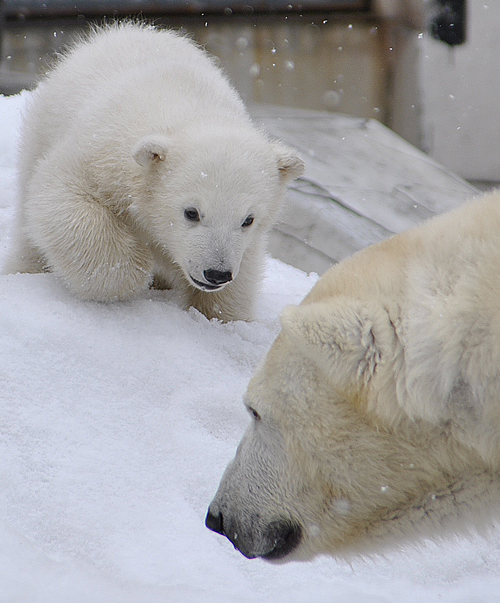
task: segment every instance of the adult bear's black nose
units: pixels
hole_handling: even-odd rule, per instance
[[[223,517],[221,512],[216,515],[212,514],[212,513],[209,507],[205,522],[206,527],[213,531],[222,535],[224,535],[223,526]]]
[[[230,526],[226,533],[225,531],[222,512],[220,512],[216,515],[209,507],[205,522],[206,527],[215,532],[227,538],[233,545],[237,549],[247,558],[252,559],[258,556],[258,553],[253,553],[253,539],[250,534],[243,535],[238,532],[238,529]]]
[[[302,529],[300,525],[287,519],[274,521],[260,528],[252,523],[251,529],[245,529],[245,525],[238,525],[235,521],[227,520],[225,526],[222,512],[216,512],[209,508],[205,521],[206,528],[226,537],[244,556],[250,559],[261,557],[268,560],[278,560],[290,554],[300,544],[302,537]]]
[[[213,269],[209,269],[204,271],[204,276],[207,282],[213,285],[222,285],[232,280],[232,275],[231,271],[221,271]]]

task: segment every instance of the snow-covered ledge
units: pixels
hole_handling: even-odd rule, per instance
[[[324,112],[256,105],[250,108],[253,118],[273,134],[296,147],[305,161],[306,170],[303,176],[292,184],[281,221],[271,235],[270,250],[272,255],[307,272],[323,273],[329,266],[364,247],[419,224],[432,216],[452,209],[477,193],[476,189],[377,121]]]

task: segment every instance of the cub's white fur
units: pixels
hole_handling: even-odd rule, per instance
[[[191,41],[172,32],[128,23],[96,31],[63,57],[34,94],[24,121],[20,151],[20,201],[15,244],[6,268],[7,272],[51,270],[80,298],[105,301],[126,299],[151,285],[177,288],[187,305],[193,305],[209,317],[249,320],[260,277],[266,236],[277,216],[287,182],[301,173],[304,166],[291,149],[267,137],[252,124],[240,98],[211,59]]]
[[[323,553],[339,555],[370,551],[417,536],[436,536],[445,532],[487,528],[500,512],[500,190],[423,225],[365,250],[327,271],[300,306],[287,308],[282,315],[283,330],[249,385],[245,400],[255,417],[243,438],[234,461],[229,466],[207,516],[207,526],[226,535],[248,557],[304,559]]]

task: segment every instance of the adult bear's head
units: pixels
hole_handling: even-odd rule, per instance
[[[152,237],[154,243],[178,265],[191,285],[203,291],[216,291],[231,283],[238,275],[243,258],[248,249],[262,253],[266,234],[277,218],[286,184],[303,173],[303,162],[285,145],[272,141],[253,127],[224,128],[207,125],[203,130],[182,129],[182,135],[152,135],[140,140],[132,154],[141,167],[144,184],[142,198],[136,214],[147,234]]]
[[[225,536],[248,558],[261,557],[272,560],[304,560],[319,554],[348,555],[376,550],[386,544],[418,535],[435,536],[476,503],[492,480],[475,454],[454,441],[447,426],[407,417],[403,412],[395,412],[391,420],[377,414],[376,407],[381,394],[390,406],[396,387],[396,373],[402,352],[394,327],[385,309],[373,302],[365,304],[349,298],[336,297],[327,302],[305,304],[285,310],[282,317],[283,329],[264,362],[251,380],[245,399],[252,421],[221,481],[218,492],[210,505],[206,520],[207,527]]]

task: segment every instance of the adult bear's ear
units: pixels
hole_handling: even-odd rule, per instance
[[[167,137],[160,135],[150,135],[141,139],[135,146],[132,152],[133,157],[138,164],[144,167],[146,167],[163,162],[166,158],[171,147],[171,143]]]
[[[377,304],[365,304],[347,297],[337,297],[326,302],[307,304],[294,307],[290,306],[284,309],[281,318],[284,333],[291,335],[308,357],[316,362],[325,372],[331,381],[341,387],[360,386],[367,384],[382,362],[386,360],[393,348],[395,335],[386,310]]]
[[[305,167],[303,161],[296,155],[294,150],[279,142],[275,142],[274,145],[277,156],[277,164],[279,172],[280,180],[282,184],[286,184],[290,181],[302,175]]]

